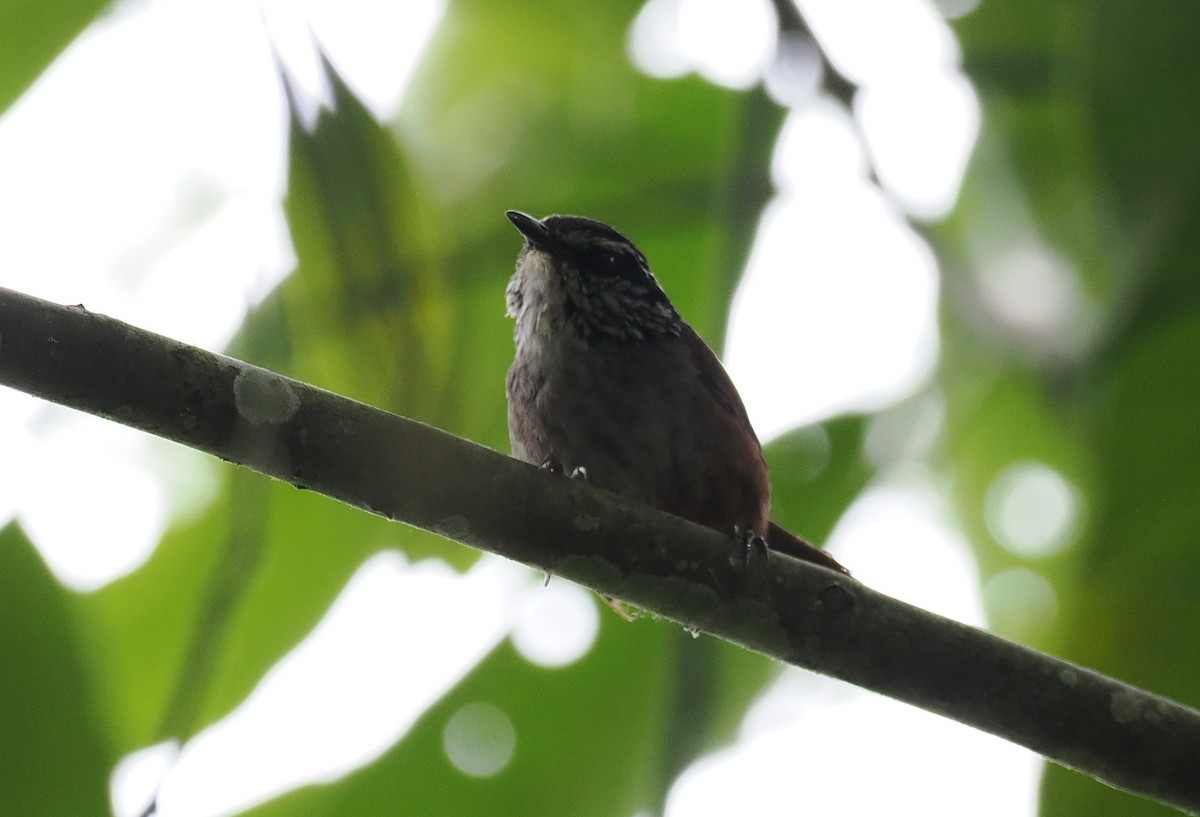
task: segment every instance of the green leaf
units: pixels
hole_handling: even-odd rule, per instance
[[[71,595],[57,583],[18,526],[11,523],[0,532],[0,682],[0,804],[0,811],[15,815],[96,815],[108,813],[108,777],[114,761],[93,708],[94,683],[81,652]]]
[[[0,113],[10,107],[51,63],[109,4],[104,0],[0,0],[0,31],[4,32],[4,47],[0,49]]]
[[[296,375],[369,403],[428,420],[446,374],[448,328],[445,313],[451,306],[442,287],[443,276],[437,253],[430,251],[422,200],[399,144],[353,95],[328,62],[325,74],[333,89],[333,110],[322,110],[311,132],[303,126],[293,102],[290,133],[291,157],[288,194],[285,205],[300,268],[282,287]]]

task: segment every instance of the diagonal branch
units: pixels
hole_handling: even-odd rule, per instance
[[[722,535],[575,481],[561,478],[422,424],[381,411],[250,365],[179,343],[75,306],[67,308],[0,288],[0,384],[157,434],[282,480],[561,576],[699,630],[784,661],[851,682],[1011,740],[1111,785],[1195,813],[1200,811],[1200,711],[876,593],[856,581],[810,564],[782,558],[744,568],[740,551]]]

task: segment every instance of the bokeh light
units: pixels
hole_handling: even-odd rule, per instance
[[[1030,461],[1014,464],[999,474],[988,488],[985,503],[985,520],[990,533],[1004,547],[1015,554],[1027,557],[1044,557],[1058,552],[1068,545],[1076,528],[1080,502],[1079,494],[1059,472],[1044,463]]]
[[[1054,625],[1059,609],[1057,594],[1046,578],[1031,570],[1019,566],[1003,570],[985,580],[981,591],[991,627],[996,631],[1024,643],[1037,643]]]
[[[516,747],[517,737],[512,721],[503,711],[488,703],[472,703],[459,708],[446,723],[443,734],[443,746],[449,761],[463,773],[473,777],[490,777],[500,772],[511,760]]]
[[[580,659],[589,652],[599,634],[600,618],[594,594],[578,586],[562,580],[552,581],[540,592],[529,593],[524,608],[519,612],[511,637],[514,647],[520,655],[535,665],[549,668],[566,666]]]

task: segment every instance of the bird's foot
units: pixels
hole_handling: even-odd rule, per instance
[[[744,567],[748,568],[757,563],[765,564],[769,558],[770,550],[765,538],[749,530],[743,530],[740,525],[735,525],[734,530],[735,539],[740,543],[743,549]]]
[[[552,473],[559,474],[565,474],[564,464],[553,455],[548,455],[541,463],[539,467]],[[575,466],[568,476],[573,479],[588,481],[588,473],[586,467],[582,466]]]

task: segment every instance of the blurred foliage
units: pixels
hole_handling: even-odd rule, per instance
[[[51,63],[109,4],[108,0],[0,0],[0,29],[3,45],[0,49],[0,114],[13,104]]]
[[[948,401],[946,463],[954,475],[958,505],[979,549],[984,581],[1005,567],[1021,563],[1042,573],[1058,596],[1058,617],[1035,645],[1194,706],[1200,705],[1200,658],[1193,635],[1200,616],[1200,306],[1200,277],[1195,269],[1200,232],[1200,156],[1194,148],[1200,113],[1187,99],[1200,80],[1200,7],[1189,3],[1022,3],[984,3],[956,26],[968,71],[982,98],[985,127],[955,214],[932,232],[944,260],[944,358],[940,379]],[[1020,460],[1040,460],[1063,474],[1081,495],[1083,523],[1070,548],[1040,560],[1022,559],[999,548],[984,523],[985,494],[1000,470]],[[1007,246],[1039,246],[1066,269],[1080,306],[1049,332],[1022,331],[988,308],[981,283]],[[1059,767],[1049,766],[1043,781],[1043,812],[1050,814],[1161,815],[1174,811],[1121,793]]]
[[[0,530],[0,671],[0,759],[0,802],[6,814],[102,814],[107,809],[107,774],[118,756],[112,753],[91,698],[93,677],[85,663],[71,596],[57,583],[15,523]]]
[[[1016,0],[984,4],[954,25],[985,112],[980,141],[954,214],[926,231],[943,261],[943,352],[937,383],[946,403],[942,445],[937,456],[986,580],[1014,566],[1037,571],[1057,595],[1057,617],[1008,635],[1194,705],[1200,704],[1200,665],[1191,635],[1200,617],[1200,277],[1194,269],[1200,239],[1198,118],[1189,96],[1200,84],[1200,8],[1186,2],[1081,4]],[[328,65],[334,105],[310,125],[293,116],[286,211],[300,266],[248,319],[230,353],[506,450],[503,377],[512,353],[502,294],[520,240],[502,216],[504,209],[587,213],[634,235],[680,310],[715,347],[761,209],[771,192],[768,160],[784,114],[761,90],[725,91],[693,77],[664,81],[641,77],[627,62],[624,39],[641,0],[560,4],[507,0],[456,0],[450,6],[395,123],[378,124]],[[0,753],[6,760],[0,810],[28,815],[102,813],[114,759],[166,738],[185,738],[228,713],[315,624],[366,557],[386,547],[468,568],[476,556],[466,549],[230,467],[221,467],[218,496],[202,515],[175,524],[144,568],[85,598],[61,590],[15,525],[0,532]],[[522,813],[621,815],[660,808],[671,781],[692,758],[731,737],[746,707],[776,670],[766,659],[657,621],[627,625],[606,613],[594,650],[571,667],[544,670],[500,644],[378,761],[338,782],[295,791],[253,810],[265,816],[394,812],[489,815],[497,802],[521,804]],[[819,541],[882,465],[863,454],[868,418],[848,417],[785,435],[768,447],[779,521]],[[1024,460],[1044,463],[1066,477],[1081,499],[1082,520],[1066,549],[1036,560],[999,545],[984,511],[998,474]],[[10,104],[102,6],[64,1],[1,3],[0,107]],[[987,280],[1021,247],[1065,270],[1073,307],[1049,328],[1017,324],[990,299]],[[494,779],[467,779],[446,762],[440,736],[450,714],[483,700],[509,715],[522,742],[511,766]],[[1169,811],[1053,766],[1043,782],[1046,814],[1153,815]]]

